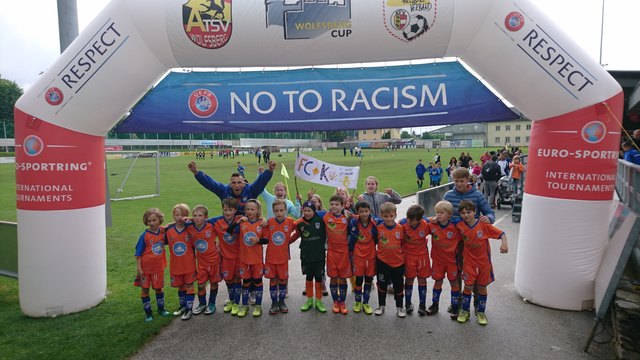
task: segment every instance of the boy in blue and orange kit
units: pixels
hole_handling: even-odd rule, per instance
[[[267,245],[264,274],[270,281],[269,287],[272,304],[268,314],[274,315],[279,311],[283,313],[288,313],[288,307],[286,306],[285,299],[287,291],[287,284],[289,276],[288,269],[288,264],[290,256],[289,246],[291,241],[291,235],[295,228],[294,224],[294,220],[286,216],[287,212],[287,205],[284,200],[276,199],[272,205],[272,209],[274,216],[267,221],[267,228],[263,230],[263,244]]]
[[[370,215],[371,211],[370,204],[364,201],[360,201],[354,206],[359,217],[350,220],[349,227],[349,248],[352,265],[353,274],[356,278],[354,289],[355,295],[355,302],[353,308],[354,313],[358,313],[362,310],[366,315],[370,315],[374,312],[369,303],[369,301],[373,278],[376,272],[375,264],[376,260],[376,254],[377,230],[373,220]],[[364,283],[364,294],[363,291],[363,281]]]
[[[334,303],[332,309],[333,313],[341,313],[346,315],[348,312],[345,303],[347,291],[347,278],[352,277],[351,264],[349,259],[348,234],[349,227],[348,226],[349,219],[346,214],[344,208],[344,199],[339,195],[333,195],[330,199],[330,212],[318,212],[325,224],[327,239],[327,274],[330,278],[330,290]]]
[[[213,314],[216,309],[215,303],[218,291],[218,284],[221,280],[220,267],[221,263],[219,251],[215,241],[216,235],[215,229],[211,223],[207,221],[208,213],[208,209],[203,205],[197,205],[193,210],[192,214],[193,222],[187,226],[187,230],[193,241],[196,252],[197,266],[198,297],[199,305],[193,311],[194,316],[203,312],[207,315]],[[210,283],[210,289],[208,302],[207,306],[206,289],[207,283]]]
[[[164,285],[164,270],[166,267],[166,258],[164,249],[165,237],[165,230],[160,226],[164,220],[164,216],[160,210],[156,208],[146,210],[143,216],[143,222],[148,228],[141,235],[136,245],[136,249],[135,254],[137,266],[137,275],[133,285],[141,287],[141,297],[144,311],[146,315],[145,322],[153,321],[149,292],[149,288],[153,288],[156,294],[156,301],[159,315],[166,316],[171,314],[165,310],[163,289]]]
[[[407,210],[406,219],[399,221],[404,229],[406,237],[403,245],[403,249],[405,257],[405,286],[406,312],[410,314],[413,312],[413,306],[411,302],[414,281],[416,277],[418,278],[419,304],[418,312],[421,317],[427,314],[426,307],[427,278],[431,276],[431,271],[430,260],[427,242],[427,237],[429,234],[429,226],[427,222],[424,218],[424,209],[419,205],[413,205]]]
[[[240,246],[236,238],[235,234],[228,233],[227,230],[237,219],[236,215],[238,204],[237,200],[233,198],[227,198],[222,201],[223,215],[208,220],[213,226],[215,230],[221,255],[221,275],[226,284],[229,296],[223,309],[224,313],[229,313],[233,316],[238,315],[241,293],[241,281],[239,272],[238,261]]]
[[[189,320],[192,315],[192,309],[194,298],[194,286],[193,284],[196,280],[196,263],[192,238],[186,230],[186,224],[190,211],[189,207],[185,204],[178,204],[173,207],[172,212],[174,223],[165,227],[166,240],[170,253],[170,276],[171,286],[178,288],[178,294],[180,307],[173,313],[176,317],[182,315],[182,320]]]
[[[450,221],[453,211],[453,205],[447,201],[440,201],[435,206],[436,217],[429,222],[429,230],[431,234],[432,279],[435,280],[432,297],[432,304],[427,311],[427,315],[433,315],[439,312],[439,302],[443,281],[446,275],[451,287],[451,319],[456,321],[459,311],[459,305],[458,301],[460,293],[460,289],[458,283],[458,259],[460,255],[458,252],[458,246],[461,238],[460,233],[454,223]]]
[[[494,281],[494,277],[490,254],[489,239],[501,239],[500,253],[508,253],[508,246],[506,234],[501,230],[490,224],[484,223],[475,218],[476,210],[475,204],[466,200],[462,200],[459,205],[458,210],[463,221],[456,224],[464,243],[463,256],[463,279],[465,284],[464,288],[462,309],[457,318],[458,323],[464,323],[469,320],[470,315],[469,311],[473,286],[477,284],[479,304],[477,310],[478,323],[481,325],[487,325],[487,320],[485,313],[487,297],[487,286]]]

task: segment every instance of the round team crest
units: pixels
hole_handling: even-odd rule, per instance
[[[25,152],[28,156],[37,156],[42,152],[44,148],[44,144],[43,140],[39,137],[35,135],[29,135],[24,139],[23,144],[23,148]]]
[[[208,244],[206,240],[198,239],[200,240],[196,240],[195,244],[194,244],[197,251],[201,253],[202,253],[206,252],[208,248]]]
[[[183,256],[186,252],[186,248],[187,250],[186,244],[182,242],[176,242],[173,246],[173,253],[177,256]]]
[[[248,246],[254,246],[254,243],[249,239],[252,237],[257,237],[257,234],[253,232],[247,232],[243,237],[243,242]]]
[[[426,233],[423,231],[419,231],[419,237],[422,238],[426,237]]]
[[[410,15],[408,11],[404,9],[400,9],[395,11],[394,11],[391,16],[390,23],[392,27],[396,30],[402,30],[406,28],[409,23],[410,17]]]
[[[46,100],[48,104],[56,106],[57,105],[61,104],[64,99],[64,96],[62,92],[59,88],[55,87],[48,88],[45,94],[45,100]]]
[[[230,245],[232,245],[233,244],[235,240],[235,236],[231,234],[225,232],[223,236],[223,238],[224,242]]]
[[[188,105],[191,112],[196,116],[202,118],[207,118],[213,115],[217,110],[218,106],[218,102],[217,98],[214,93],[206,89],[199,89],[194,91],[190,94],[189,99]]]
[[[447,237],[448,239],[452,239],[454,235],[453,232],[449,231],[448,233],[447,231]]]
[[[513,32],[518,31],[524,26],[525,20],[522,14],[516,11],[513,11],[506,16],[505,21],[505,27],[509,30]]]
[[[584,140],[589,143],[593,144],[601,142],[605,138],[607,131],[606,126],[602,122],[598,121],[591,121],[584,126],[581,131],[581,135]]]
[[[275,232],[272,236],[272,240],[275,245],[279,246],[284,244],[285,240],[285,236],[283,232]]]
[[[432,29],[436,21],[437,13],[437,4],[438,0],[413,0],[409,1],[389,0],[383,0],[383,10],[385,26],[386,30],[395,38],[406,43],[410,43],[426,34],[428,30]]]
[[[401,236],[400,232],[396,232],[395,235],[396,239],[400,239],[401,237]]]
[[[151,249],[154,254],[157,255],[162,255],[163,253],[164,246],[163,242],[160,241],[153,244]]]
[[[477,231],[477,238],[479,238],[479,239],[483,237],[483,235],[484,235],[482,231]]]

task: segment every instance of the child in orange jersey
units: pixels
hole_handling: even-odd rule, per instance
[[[153,321],[149,290],[152,286],[156,294],[156,298],[158,313],[163,316],[171,315],[165,309],[163,288],[164,286],[164,270],[166,267],[166,258],[164,249],[165,237],[165,230],[160,226],[164,220],[164,216],[160,210],[156,208],[146,210],[143,216],[143,224],[148,227],[140,236],[136,246],[135,254],[137,266],[137,275],[133,286],[141,286],[141,295],[144,311],[146,315],[145,322]]]
[[[166,242],[169,248],[170,256],[170,276],[171,286],[178,288],[178,293],[180,308],[173,313],[176,317],[182,315],[182,320],[189,320],[192,315],[192,307],[194,299],[194,286],[193,284],[196,280],[196,263],[194,251],[194,245],[191,237],[186,230],[186,221],[189,215],[190,211],[189,207],[185,204],[178,204],[173,207],[172,213],[175,222],[165,228],[166,236]]]
[[[347,314],[348,312],[345,303],[347,291],[347,279],[352,275],[348,244],[348,223],[350,219],[347,216],[343,207],[344,201],[340,195],[333,195],[330,199],[330,212],[318,212],[325,224],[328,248],[327,253],[327,274],[330,279],[330,290],[334,303],[332,310],[335,313]]]
[[[382,221],[378,220],[376,226],[378,234],[376,267],[377,271],[378,289],[379,307],[375,311],[375,315],[383,315],[385,311],[387,286],[390,281],[393,283],[394,293],[398,317],[403,318],[406,316],[406,311],[403,305],[403,298],[404,254],[402,247],[405,240],[405,234],[403,226],[395,222],[396,216],[396,208],[394,204],[387,202],[380,205],[380,213],[382,217]]]
[[[205,315],[210,315],[214,313],[216,309],[216,301],[218,290],[218,284],[221,280],[221,274],[220,270],[221,262],[219,251],[215,241],[216,237],[215,229],[211,223],[207,221],[208,215],[208,210],[206,206],[202,205],[197,205],[193,210],[192,214],[193,222],[187,226],[187,230],[193,241],[196,252],[197,266],[198,298],[200,304],[192,311],[195,316],[205,311]],[[210,284],[209,298],[207,306],[206,289],[207,282]]]
[[[370,215],[371,209],[370,205],[364,201],[358,201],[355,206],[358,217],[350,220],[349,227],[349,249],[353,273],[356,278],[354,287],[355,299],[353,310],[356,314],[363,310],[368,315],[372,314],[373,310],[369,304],[370,293],[375,272],[376,253],[375,242],[377,238],[377,230],[373,220]],[[364,283],[364,293],[363,290],[363,281]]]
[[[490,224],[484,223],[475,218],[476,211],[476,207],[474,203],[466,200],[462,200],[459,205],[458,210],[463,221],[456,224],[461,234],[462,240],[464,242],[463,257],[463,278],[465,285],[463,295],[462,309],[456,320],[460,323],[465,323],[471,317],[469,312],[471,295],[474,285],[478,285],[479,303],[477,310],[478,323],[481,325],[487,325],[487,319],[485,314],[487,295],[487,286],[494,281],[493,270],[490,255],[489,239],[499,239],[502,241],[500,249],[501,253],[508,253],[508,246],[506,234],[501,230]]]
[[[287,205],[285,201],[281,199],[276,199],[272,205],[272,209],[274,217],[267,220],[267,227],[263,232],[263,237],[267,246],[265,264],[265,275],[270,281],[269,287],[272,303],[269,313],[272,315],[278,312],[287,313],[288,309],[285,303],[285,298],[287,291],[287,284],[289,276],[288,271],[288,262],[290,257],[289,246],[292,233],[294,229],[294,220],[286,216],[287,214]]]
[[[427,314],[426,307],[427,278],[431,276],[431,270],[429,253],[427,245],[427,237],[429,234],[429,226],[424,217],[424,209],[419,205],[413,205],[407,210],[406,219],[399,221],[405,231],[406,237],[403,246],[403,250],[405,257],[405,286],[406,312],[410,314],[414,311],[411,301],[415,277],[418,277],[418,289],[419,305],[418,312],[421,317]]]
[[[439,312],[439,304],[443,281],[446,275],[451,287],[451,318],[456,321],[459,311],[459,303],[460,287],[458,283],[458,269],[457,260],[459,256],[458,249],[460,239],[460,234],[455,224],[450,221],[453,211],[453,205],[447,201],[440,201],[435,206],[435,218],[430,219],[429,228],[431,239],[432,277],[435,282],[432,293],[432,304],[427,311],[427,315],[433,315]]]

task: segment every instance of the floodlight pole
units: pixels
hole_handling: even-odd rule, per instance
[[[79,34],[78,26],[77,5],[76,0],[57,0],[59,33],[60,43],[60,53],[63,53],[64,51],[73,41]]]

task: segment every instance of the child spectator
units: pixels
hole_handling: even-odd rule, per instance
[[[325,225],[327,237],[327,274],[330,279],[330,290],[333,301],[332,311],[336,313],[348,314],[348,311],[345,304],[347,291],[347,284],[346,279],[352,276],[348,244],[348,225],[349,219],[345,212],[343,198],[339,195],[333,195],[329,201],[330,205],[329,212],[319,212]]]
[[[355,206],[358,216],[350,220],[349,227],[349,250],[352,261],[352,269],[356,279],[354,288],[355,296],[355,302],[352,310],[356,313],[362,311],[368,315],[372,314],[373,310],[369,304],[370,294],[375,273],[376,250],[377,232],[374,222],[370,215],[370,206],[367,202],[359,201]],[[364,283],[364,293],[363,290],[363,281]]]
[[[522,175],[525,170],[524,166],[521,162],[519,156],[513,156],[513,162],[509,165],[511,181],[515,196],[522,192],[523,185],[521,179],[522,181]]]
[[[430,172],[430,187],[435,187],[440,186],[442,177],[442,170],[440,166],[440,163],[436,163],[431,169]]]
[[[186,224],[190,211],[189,207],[185,204],[178,204],[173,207],[172,213],[174,222],[165,229],[166,235],[166,242],[170,251],[170,278],[171,286],[178,288],[179,308],[172,314],[176,316],[182,316],[181,320],[189,320],[192,315],[192,310],[194,298],[194,283],[196,280],[196,261],[194,251],[194,245],[192,239],[186,230]]]
[[[436,215],[434,221],[429,223],[429,230],[431,237],[432,278],[435,282],[433,289],[432,300],[432,304],[427,311],[427,315],[435,315],[439,310],[440,295],[442,291],[442,286],[445,274],[450,284],[451,290],[451,316],[452,320],[456,320],[459,312],[459,306],[458,299],[460,295],[460,286],[457,281],[459,276],[457,260],[458,254],[458,247],[460,240],[460,234],[457,228],[450,220],[453,213],[453,205],[447,201],[440,201],[435,206]]]
[[[427,237],[429,233],[429,226],[424,218],[424,209],[419,205],[411,205],[407,211],[406,218],[400,221],[405,233],[405,240],[402,247],[404,253],[405,279],[405,286],[406,312],[410,314],[413,312],[412,298],[413,286],[416,276],[418,279],[418,285],[419,307],[418,312],[420,316],[426,315],[426,306],[427,278],[431,276],[431,270],[429,253],[427,245]]]
[[[136,249],[135,253],[137,268],[137,275],[133,285],[141,287],[141,297],[143,305],[143,309],[146,315],[145,322],[153,321],[150,299],[149,289],[153,288],[156,294],[156,302],[159,314],[163,316],[170,316],[169,312],[165,310],[164,295],[163,291],[164,283],[164,270],[166,267],[166,258],[164,249],[165,237],[165,232],[161,225],[164,220],[164,216],[160,210],[156,208],[146,210],[143,216],[143,224],[148,227],[141,235],[136,245]]]
[[[382,220],[376,220],[376,227],[378,234],[377,260],[376,263],[378,286],[379,307],[373,312],[377,315],[383,315],[385,311],[387,287],[389,281],[393,282],[394,294],[398,317],[403,318],[406,316],[406,311],[403,305],[403,299],[404,255],[402,248],[405,239],[405,235],[403,227],[395,222],[397,209],[393,203],[384,203],[381,207]]]
[[[417,180],[417,184],[418,190],[421,190],[423,186],[424,180],[424,175],[427,171],[426,166],[422,163],[422,159],[419,159],[417,165],[415,169]]]
[[[477,285],[479,295],[477,300],[479,300],[476,314],[480,325],[487,325],[487,319],[485,314],[487,297],[487,286],[494,281],[493,271],[490,254],[489,239],[500,239],[502,242],[500,248],[501,253],[508,253],[508,246],[506,234],[501,230],[490,224],[483,223],[475,218],[476,212],[476,207],[474,203],[470,201],[464,200],[460,202],[458,209],[463,221],[456,224],[464,243],[463,258],[463,279],[465,284],[463,295],[462,309],[457,318],[458,323],[465,323],[470,318],[470,310],[471,295],[474,285]]]
[[[238,315],[241,293],[241,280],[239,270],[238,258],[240,250],[240,245],[235,235],[227,232],[229,228],[237,219],[236,215],[238,204],[237,200],[233,198],[227,198],[222,201],[223,215],[208,220],[213,225],[218,241],[218,245],[221,255],[221,275],[227,287],[229,298],[226,302],[223,309],[224,313],[229,313],[233,316]]]
[[[370,176],[365,179],[366,192],[359,196],[359,201],[366,201],[371,207],[371,213],[373,217],[379,217],[381,205],[387,202],[391,202],[395,204],[399,204],[402,202],[402,198],[397,192],[390,188],[386,188],[384,192],[378,192],[378,182],[377,178],[373,176]]]
[[[286,215],[290,215],[296,219],[300,217],[300,213],[301,197],[298,193],[296,196],[295,203],[288,199],[287,198],[286,187],[284,183],[278,181],[275,185],[273,190],[274,194],[269,193],[266,189],[261,193],[262,198],[265,203],[265,207],[267,208],[267,219],[274,217],[273,208],[273,203],[277,200],[281,200],[285,202],[286,208]]]

